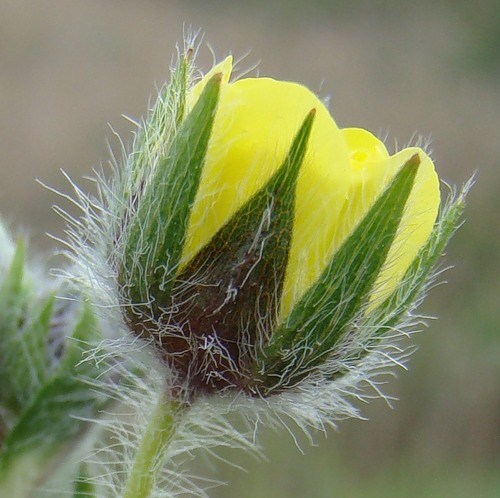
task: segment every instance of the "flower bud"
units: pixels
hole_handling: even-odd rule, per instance
[[[163,154],[130,193],[129,212],[122,219],[119,244],[125,249],[117,268],[127,323],[136,335],[152,340],[161,357],[192,396],[235,388],[255,396],[268,396],[292,387],[312,375],[333,376],[342,372],[326,371],[332,357],[340,356],[345,339],[356,334],[361,321],[385,309],[408,281],[412,266],[432,233],[440,202],[438,179],[432,161],[420,148],[407,148],[391,156],[381,142],[364,129],[339,129],[322,102],[302,85],[265,78],[247,78],[230,83],[231,63],[230,57],[211,71],[182,98],[187,113],[162,146]],[[356,354],[366,354],[361,345]]]

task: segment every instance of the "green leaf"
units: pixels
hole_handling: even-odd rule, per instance
[[[64,369],[71,370],[77,369],[78,373],[81,374],[88,369],[87,373],[97,375],[98,373],[88,362],[82,363],[82,354],[86,348],[91,348],[100,341],[100,335],[97,326],[94,314],[90,306],[86,301],[81,304],[81,314],[74,326],[71,336],[66,342],[64,355],[61,361],[60,370],[64,372]]]
[[[65,372],[65,375],[58,375],[46,383],[37,393],[26,408],[6,438],[0,456],[0,471],[4,469],[10,462],[21,454],[35,449],[39,452],[42,448],[49,457],[57,455],[61,445],[70,441],[85,428],[86,422],[74,417],[82,417],[87,418],[95,416],[98,407],[102,405],[102,401],[92,390],[88,384],[73,374]]]
[[[73,498],[90,498],[96,496],[95,491],[95,487],[93,483],[89,480],[89,476],[88,465],[84,462],[80,463],[79,473],[76,482],[75,482]]]
[[[69,443],[76,442],[79,436],[83,434],[88,424],[87,419],[96,417],[99,410],[108,401],[92,387],[100,372],[88,362],[80,364],[83,347],[88,345],[87,341],[95,331],[95,319],[90,309],[86,306],[81,306],[80,316],[76,320],[72,314],[66,317],[66,325],[73,325],[72,337],[68,339],[62,357],[57,365],[24,403],[22,410],[14,420],[3,442],[0,453],[0,491],[4,482],[8,482],[8,475],[20,461],[31,456],[40,460],[35,473],[40,477],[32,476],[35,481],[48,473],[51,464]],[[29,370],[29,364],[24,367]]]
[[[120,282],[129,288],[129,295],[132,301],[138,303],[147,302],[152,295],[159,304],[166,302],[178,265],[184,244],[191,209],[198,187],[217,106],[221,76],[217,73],[207,84],[193,109],[180,126],[165,157],[157,167],[139,202],[137,212],[130,221],[126,245],[124,266],[120,270]]]
[[[384,263],[397,232],[408,197],[411,192],[420,161],[416,154],[404,165],[387,188],[336,253],[318,280],[305,294],[282,324],[275,330],[271,339],[264,349],[264,359],[256,368],[265,385],[270,388],[278,384],[282,385],[283,372],[295,372],[287,376],[291,384],[299,381],[306,371],[323,362],[325,355],[329,353],[342,335],[350,329],[351,321],[366,303],[370,292]]]
[[[44,382],[51,369],[51,360],[48,353],[47,346],[53,312],[54,300],[51,287],[46,286],[45,295],[37,296],[33,286],[39,285],[25,269],[26,263],[24,241],[19,239],[17,246],[8,271],[0,289],[0,381],[2,385],[0,396],[0,401],[5,409],[15,413],[20,411]],[[44,281],[40,285],[47,285]]]
[[[15,391],[15,396],[20,406],[24,406],[44,382],[51,369],[51,364],[47,349],[47,343],[50,330],[50,322],[52,317],[54,297],[50,295],[43,303],[33,303],[34,313],[27,317],[24,326],[18,330],[16,334],[6,346],[7,357],[4,361],[4,366],[10,377],[10,383]]]
[[[11,261],[13,253],[14,253],[15,245],[12,241],[9,233],[0,215],[0,281],[1,282],[3,278],[3,273],[6,269],[7,263]]]
[[[23,282],[25,262],[25,245],[23,239],[19,238],[17,243],[15,252],[8,270],[0,287],[0,355],[4,348],[4,344],[10,340],[18,331],[23,314],[23,309],[26,300],[23,286]]]

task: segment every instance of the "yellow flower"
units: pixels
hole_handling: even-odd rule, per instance
[[[264,78],[246,78],[231,82],[232,58],[217,65],[196,84],[190,85],[190,58],[188,53],[172,73],[172,81],[165,87],[132,151],[131,169],[120,183],[129,198],[117,229],[118,276],[127,324],[136,336],[152,340],[160,356],[192,399],[200,395],[235,389],[257,397],[270,397],[308,381],[329,383],[350,371],[353,362],[362,362],[374,347],[382,349],[390,342],[386,332],[412,331],[414,312],[432,278],[432,270],[454,230],[461,214],[467,186],[459,196],[451,196],[440,212],[439,182],[432,161],[422,149],[412,146],[390,155],[383,143],[365,129],[339,128],[323,103],[312,92],[300,84]]]
[[[229,83],[233,61],[229,58],[213,68],[188,94],[188,108],[193,106],[210,77],[217,73],[222,73],[220,96],[198,192],[191,211],[189,227],[181,264],[185,265],[247,200],[261,188],[282,163],[301,124],[310,110],[315,109],[316,115],[298,180],[294,218],[294,227],[282,297],[280,315],[286,316],[304,293],[317,279],[334,254],[405,162],[417,153],[421,164],[396,237],[372,293],[372,303],[379,303],[393,291],[431,232],[437,216],[440,199],[438,178],[431,159],[422,149],[411,147],[390,156],[383,143],[366,130],[355,128],[340,129],[323,103],[303,85],[266,78],[246,78]]]

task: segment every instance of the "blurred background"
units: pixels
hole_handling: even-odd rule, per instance
[[[421,135],[430,144],[441,178],[453,184],[462,184],[477,170],[477,182],[469,197],[467,221],[450,246],[447,263],[456,267],[444,276],[448,283],[433,290],[423,311],[440,319],[414,338],[420,348],[410,361],[410,372],[400,371],[386,386],[386,392],[398,398],[391,409],[381,400],[361,408],[369,421],[352,420],[341,423],[338,430],[314,436],[317,447],[300,440],[301,453],[287,432],[261,433],[267,461],[256,461],[244,455],[230,455],[231,460],[244,465],[248,473],[217,463],[202,472],[231,483],[210,493],[214,498],[245,497],[497,497],[500,489],[500,263],[500,4],[499,0],[331,1],[199,0],[0,0],[0,211],[12,226],[28,230],[34,246],[48,253],[57,245],[44,232],[62,235],[62,223],[49,207],[62,201],[35,182],[35,177],[60,190],[70,190],[59,170],[64,169],[86,189],[91,187],[82,177],[108,158],[106,136],[114,150],[120,149],[107,123],[125,139],[130,141],[132,127],[120,114],[138,118],[146,112],[149,98],[166,79],[176,44],[182,40],[183,25],[202,29],[205,35],[199,61],[204,70],[212,65],[212,49],[219,60],[229,53],[244,58],[242,69],[259,63],[259,74],[302,82],[324,97],[329,96],[331,112],[340,126],[362,126],[387,139],[388,146],[404,145]]]

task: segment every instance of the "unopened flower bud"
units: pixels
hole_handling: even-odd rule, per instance
[[[267,396],[298,384],[310,375],[321,372],[345,337],[355,334],[356,322],[388,303],[433,230],[440,202],[438,179],[431,160],[421,148],[407,148],[391,156],[381,142],[364,129],[339,129],[321,100],[300,84],[264,78],[247,78],[230,83],[231,59],[227,58],[190,89],[185,99],[187,113],[164,148],[162,157],[133,196],[133,215],[124,219],[123,234],[125,256],[118,270],[127,321],[136,335],[152,339],[161,357],[193,395],[237,388],[251,395]]]

